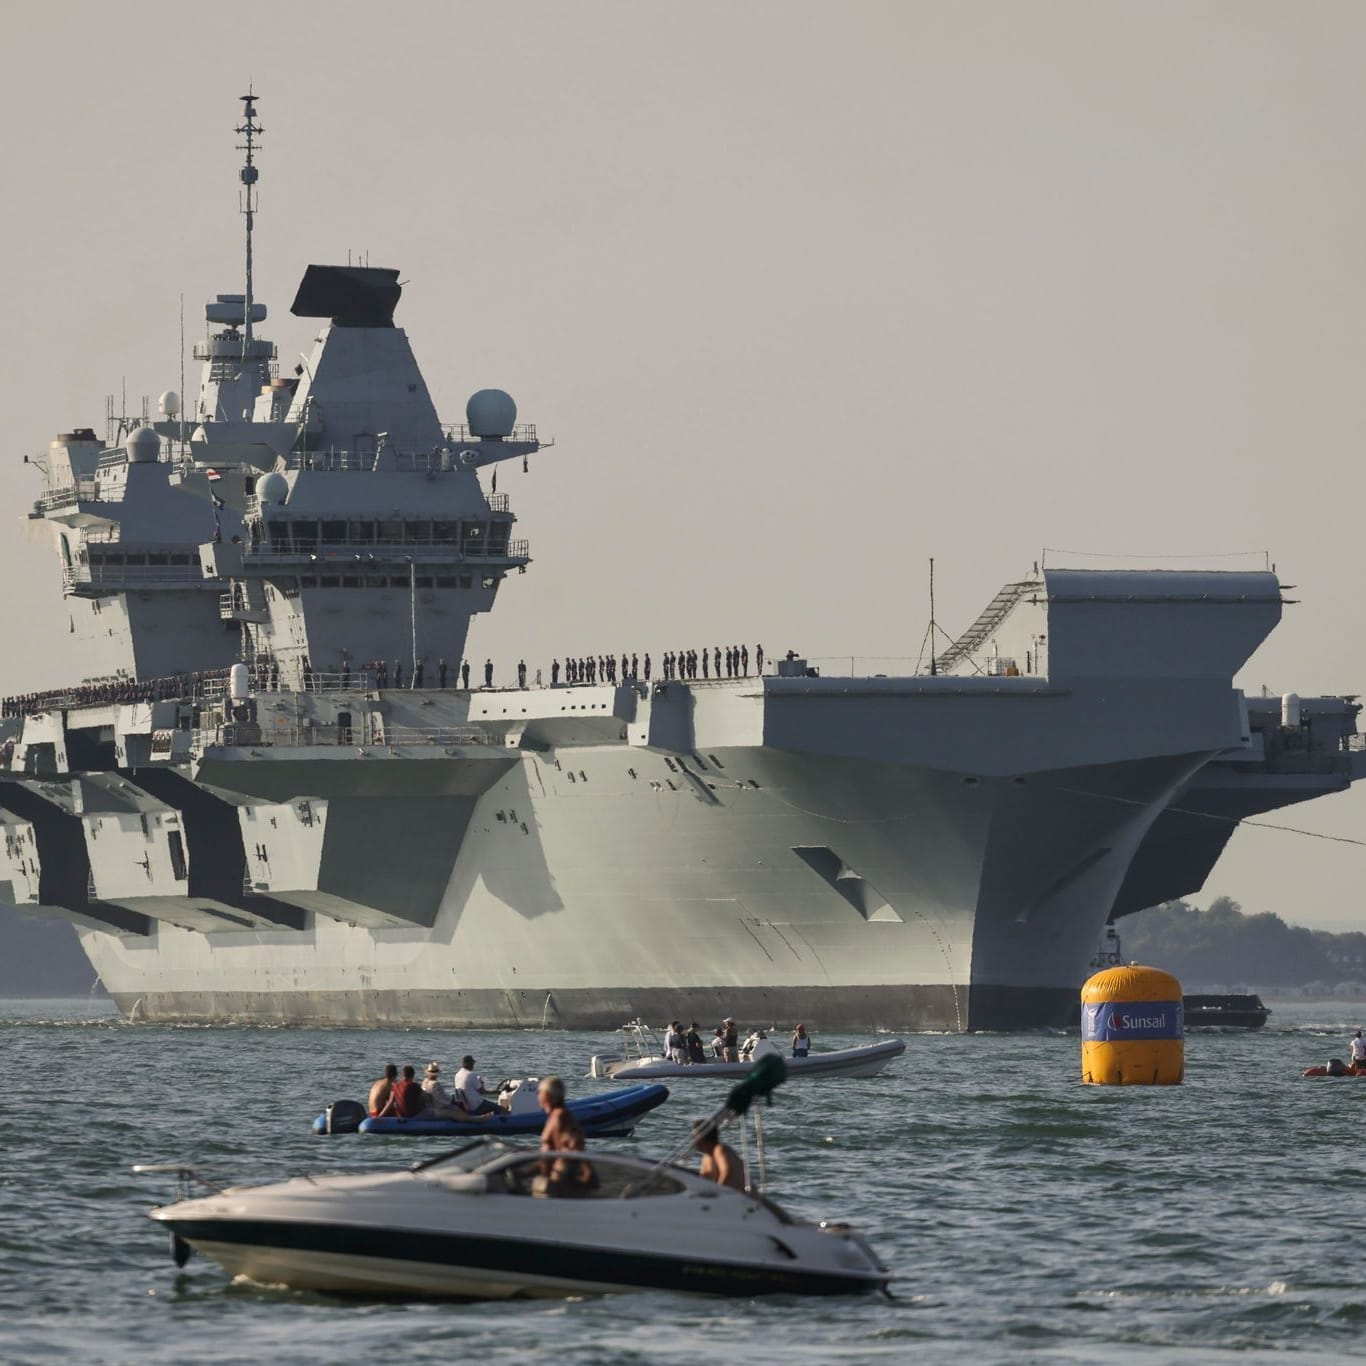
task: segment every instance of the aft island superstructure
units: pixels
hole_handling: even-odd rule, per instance
[[[208,304],[200,386],[189,412],[168,392],[159,421],[124,420],[102,440],[79,428],[53,442],[33,517],[53,527],[83,683],[62,694],[11,700],[0,783],[0,897],[75,922],[88,956],[121,1008],[141,1019],[612,1027],[633,1016],[805,1020],[826,1027],[1014,1028],[1063,1023],[1107,918],[1199,887],[1240,817],[1346,788],[1359,771],[1353,699],[1245,698],[1231,680],[1279,620],[1285,599],[1274,573],[1040,571],[1005,587],[928,676],[824,678],[793,657],[762,673],[687,680],[625,669],[611,683],[469,688],[459,672],[472,616],[492,609],[504,579],[532,563],[506,496],[485,488],[479,472],[545,449],[501,390],[476,392],[459,427],[441,422],[395,312],[402,291],[393,269],[309,265],[291,311],[319,325],[307,362],[282,378],[251,287]],[[250,96],[241,126],[249,242],[258,126]]]

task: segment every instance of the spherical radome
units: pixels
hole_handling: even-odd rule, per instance
[[[180,396],[175,390],[167,390],[161,394],[158,400],[158,407],[161,414],[168,417],[176,417],[180,411]]]
[[[475,437],[509,437],[515,427],[517,412],[515,401],[504,391],[497,389],[483,389],[472,395],[466,405],[467,424]]]
[[[261,503],[281,504],[285,502],[290,492],[288,481],[283,475],[277,472],[271,472],[262,476],[256,483],[256,496]]]
[[[130,432],[125,441],[125,451],[129,463],[147,463],[156,461],[159,453],[160,440],[156,432],[148,427],[139,427]]]

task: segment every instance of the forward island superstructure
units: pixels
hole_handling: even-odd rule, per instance
[[[1353,698],[1245,698],[1232,679],[1279,620],[1285,599],[1274,573],[1040,571],[1006,587],[927,676],[823,678],[794,655],[764,673],[682,680],[624,666],[614,681],[517,687],[468,686],[460,672],[472,616],[492,609],[504,578],[532,563],[506,496],[485,488],[479,472],[546,448],[501,390],[479,390],[458,427],[440,421],[403,329],[394,325],[399,273],[372,267],[309,265],[291,311],[319,325],[307,362],[283,378],[250,279],[207,305],[200,386],[190,413],[167,392],[160,420],[122,418],[101,440],[87,427],[59,436],[42,465],[48,485],[30,515],[52,527],[85,684],[8,703],[0,787],[0,899],[74,922],[99,976],[124,1011],[140,1019],[612,1027],[633,1016],[805,1020],[824,1027],[1021,1028],[1063,1023],[1108,918],[1199,887],[1240,817],[1345,789],[1360,771]],[[250,245],[259,123],[245,97],[243,183]]]

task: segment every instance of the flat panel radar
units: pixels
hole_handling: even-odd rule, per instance
[[[309,265],[290,310],[299,317],[327,317],[338,327],[375,328],[393,326],[393,314],[401,294],[397,270],[372,267]]]

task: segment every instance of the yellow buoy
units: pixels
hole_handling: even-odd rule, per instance
[[[1093,975],[1082,988],[1082,1074],[1084,1083],[1108,1085],[1169,1085],[1182,1083],[1184,1072],[1182,987],[1175,977],[1158,969],[1132,964],[1107,969]]]

